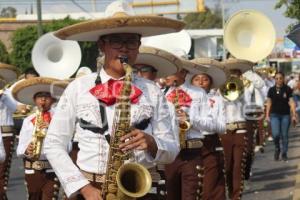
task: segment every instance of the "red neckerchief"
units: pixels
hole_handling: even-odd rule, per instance
[[[43,121],[48,123],[48,125],[51,121],[52,117],[51,118],[51,113],[48,111],[42,113]],[[36,115],[35,117],[31,119],[32,124],[35,125]]]
[[[124,82],[124,81],[110,79],[110,80],[103,84],[98,84],[90,90],[90,93],[98,99],[103,102],[108,106],[115,104],[115,103],[121,92]],[[142,93],[142,91],[138,88],[136,86],[132,85],[130,99],[131,99],[131,103],[135,104],[136,103],[139,101],[139,98]]]
[[[211,98],[209,100],[209,104],[211,108],[213,108],[215,103],[215,100]]]
[[[180,107],[182,106],[186,107],[190,107],[192,100],[193,99],[189,96],[190,95],[183,90],[182,89],[178,89],[178,103]],[[176,97],[176,89],[175,89],[166,96],[168,97],[166,97],[169,102],[174,103],[174,101]]]

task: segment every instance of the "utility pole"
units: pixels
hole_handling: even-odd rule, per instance
[[[41,4],[41,0],[37,0],[37,16],[38,20],[37,18],[37,23],[38,37],[42,36],[43,33],[42,28],[42,17]]]

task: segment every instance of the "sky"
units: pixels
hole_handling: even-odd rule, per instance
[[[274,7],[277,1],[278,0],[224,0],[224,7],[227,11],[226,13],[227,17],[239,10],[244,9],[254,9],[262,12],[269,17],[275,26],[278,38],[282,38],[286,34],[285,31],[286,27],[294,21],[290,19],[283,16],[283,14],[285,9],[274,10]],[[99,12],[104,11],[105,7],[113,0],[42,0],[42,9],[43,13],[54,13],[77,12],[90,12],[94,10]],[[0,0],[0,10],[4,7],[11,6],[16,8],[18,14],[24,14],[26,9],[29,13],[31,5],[33,5],[33,11],[36,12],[36,0]],[[180,10],[191,10],[195,9],[196,1],[194,0],[180,0]],[[168,6],[163,8],[147,9],[143,8],[143,11],[147,12],[158,11],[172,11],[177,10],[177,6]],[[213,7],[222,0],[206,0],[206,5],[209,7]],[[151,0],[133,0],[136,2],[150,2]],[[169,0],[152,0],[154,1],[171,1]],[[96,4],[92,4],[93,1]]]

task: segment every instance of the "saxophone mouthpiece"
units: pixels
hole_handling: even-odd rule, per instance
[[[128,63],[128,57],[123,55],[122,56],[118,56],[118,58],[119,58],[121,63],[124,64],[124,63]]]
[[[177,87],[178,83],[177,85],[177,80],[174,80],[173,82],[173,86],[176,87]]]

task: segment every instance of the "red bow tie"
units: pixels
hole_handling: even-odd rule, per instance
[[[42,113],[43,121],[49,123],[51,122],[51,113],[47,111]],[[35,124],[36,116],[34,118],[33,117],[31,121],[34,125]]]
[[[124,81],[122,81],[110,79],[110,80],[103,84],[98,84],[90,90],[90,93],[98,99],[105,103],[108,106],[113,105],[116,101],[120,94],[124,84]],[[133,85],[132,84],[130,99],[133,104],[137,103],[139,99],[139,97],[142,93],[142,91],[138,88]]]
[[[186,107],[190,107],[192,100],[193,99],[189,96],[190,95],[181,89],[178,89],[178,103],[180,107],[182,106]],[[172,92],[167,95],[167,100],[170,102],[174,103],[174,102],[176,98],[176,90],[175,88]]]

